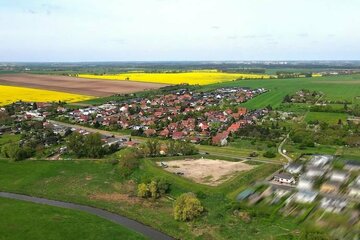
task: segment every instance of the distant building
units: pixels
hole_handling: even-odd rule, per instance
[[[323,183],[320,188],[320,191],[323,193],[338,193],[341,185],[341,183],[332,181],[328,181],[328,182]]]
[[[360,186],[358,185],[352,185],[354,186],[350,186],[349,189],[348,195],[352,197],[359,198],[360,198]]]
[[[325,170],[321,168],[317,167],[311,167],[310,169],[309,167],[305,173],[305,176],[311,178],[321,177],[325,174]]]
[[[326,197],[322,199],[320,203],[320,207],[330,212],[340,213],[347,205],[347,201],[344,199],[337,198],[331,197]]]
[[[328,164],[333,160],[333,156],[329,155],[313,155],[310,160],[309,165],[313,166],[314,167],[323,167]]]
[[[344,164],[344,169],[350,171],[359,171],[360,169],[360,161],[347,161],[345,165]]]
[[[310,178],[305,176],[301,176],[299,179],[298,183],[297,188],[303,190],[311,190],[313,188],[314,182],[313,178]]]
[[[342,183],[346,182],[349,176],[347,172],[338,171],[334,171],[329,174],[330,176],[330,181],[338,182]]]
[[[303,203],[312,203],[316,198],[318,194],[317,192],[309,191],[300,191],[294,194],[294,199],[296,202]]]
[[[293,163],[289,164],[286,168],[286,171],[292,174],[298,174],[302,171],[303,167],[303,165],[299,163]]]

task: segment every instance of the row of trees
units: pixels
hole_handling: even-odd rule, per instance
[[[158,198],[167,193],[170,189],[170,185],[165,179],[161,178],[162,179],[155,179],[151,181],[148,183],[141,183],[138,185],[137,192],[138,197],[145,198],[151,198],[154,200]]]
[[[2,156],[6,158],[9,158],[15,161],[19,161],[24,160],[33,156],[34,156],[35,152],[35,149],[28,147],[21,147],[17,144],[11,143],[4,145],[0,150]]]
[[[86,135],[85,136],[77,132],[73,132],[68,138],[67,143],[67,148],[69,152],[74,154],[79,158],[85,157],[96,158],[100,158],[104,156],[106,154],[111,153],[117,150],[118,146],[114,145],[110,147],[104,147],[101,139],[101,135],[98,133],[93,133]]]
[[[117,159],[119,163],[119,168],[121,173],[123,177],[128,177],[139,167],[141,158],[150,157],[168,156],[185,155],[194,155],[198,153],[198,149],[193,145],[187,142],[179,141],[167,141],[166,143],[162,143],[156,139],[148,139],[145,143],[141,144],[138,148],[128,148],[124,149],[117,153]]]

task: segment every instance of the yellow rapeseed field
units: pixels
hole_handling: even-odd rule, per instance
[[[27,102],[48,102],[57,101],[76,102],[90,99],[95,97],[73,94],[61,92],[44,90],[36,89],[21,87],[6,86],[0,85],[0,106],[6,105],[20,100]]]
[[[180,84],[184,83],[192,85],[198,84],[200,85],[204,85],[235,80],[238,79],[266,79],[271,77],[269,75],[261,74],[252,74],[230,73],[225,73],[213,71],[209,71],[205,72],[201,71],[196,71],[192,72],[172,73],[139,73],[129,72],[129,73],[97,75],[93,74],[80,74],[76,76],[83,78],[97,79],[112,80],[125,80],[145,82],[159,83],[170,84]]]

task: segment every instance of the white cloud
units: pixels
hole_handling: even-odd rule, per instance
[[[295,2],[286,0],[180,0],[103,0],[54,0],[49,4],[43,0],[34,1],[10,1],[0,0],[0,61],[50,61],[143,60],[230,60],[263,59],[357,59],[360,53],[360,33],[357,29],[360,23],[360,15],[356,12],[360,7],[360,2],[355,0],[342,1],[338,0],[329,1],[321,0],[300,0]],[[347,50],[351,47],[352,51]]]

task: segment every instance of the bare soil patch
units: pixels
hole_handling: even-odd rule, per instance
[[[163,169],[167,171],[177,174],[184,174],[180,176],[190,179],[198,183],[204,184],[212,186],[216,186],[222,183],[227,181],[239,172],[248,171],[252,169],[257,166],[250,165],[242,162],[232,162],[223,160],[219,160],[205,159],[201,158],[196,160],[192,159],[179,160],[164,162],[168,167]],[[160,163],[157,164],[161,165]]]
[[[115,193],[98,193],[90,196],[90,199],[95,200],[99,200],[113,202],[126,202],[131,204],[135,204],[140,202],[140,200],[139,199],[135,197],[131,197],[127,194]]]
[[[33,88],[79,94],[98,97],[103,97],[121,93],[131,93],[151,89],[157,89],[166,86],[165,84],[149,83],[142,82],[122,81],[101,80],[80,78],[64,76],[48,75],[22,74],[5,74],[0,76],[0,85],[16,86]]]

